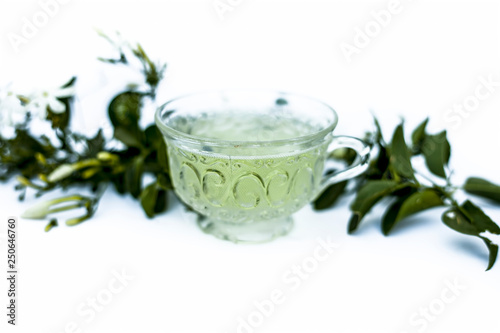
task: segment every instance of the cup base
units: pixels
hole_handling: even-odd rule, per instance
[[[293,220],[291,216],[280,218],[243,224],[235,224],[222,221],[213,220],[203,216],[199,216],[197,220],[197,224],[205,233],[210,234],[218,238],[236,243],[242,243],[251,244],[268,242],[273,240],[278,237],[288,234],[293,229]]]

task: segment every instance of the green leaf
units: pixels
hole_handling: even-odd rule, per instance
[[[163,140],[162,134],[161,133],[156,126],[156,125],[153,124],[146,128],[145,132],[144,130],[146,141],[147,146],[157,149],[160,147],[161,143]]]
[[[92,138],[88,139],[86,139],[86,151],[85,153],[87,157],[96,157],[98,153],[104,150],[105,143],[105,138],[104,138],[102,129],[99,129],[99,130],[96,135]]]
[[[378,146],[378,153],[377,157],[373,160],[371,162],[368,169],[365,174],[366,178],[374,180],[377,179],[383,179],[386,172],[389,166],[389,155],[384,141],[381,127],[378,120],[374,115],[374,122],[376,130],[373,136],[374,143],[373,144]]]
[[[457,207],[453,207],[442,214],[442,220],[445,225],[454,230],[460,233],[467,235],[475,236],[479,236],[480,232],[462,212]]]
[[[138,198],[141,193],[142,179],[143,172],[144,166],[144,161],[142,157],[138,156],[138,157],[134,158],[132,162],[128,167],[125,174],[125,185],[127,190],[134,198]]]
[[[157,180],[158,184],[162,189],[167,190],[172,190],[173,188],[172,183],[170,177],[168,173],[161,173],[157,175]]]
[[[110,103],[108,109],[108,113],[111,123],[116,127],[122,127],[129,128],[137,126],[139,119],[140,121],[143,94],[132,91],[127,91],[116,95]]]
[[[438,193],[432,189],[427,189],[422,191],[414,193],[409,196],[403,201],[399,207],[396,217],[392,218],[393,213],[390,214],[387,220],[383,224],[383,234],[388,235],[395,225],[402,220],[407,217],[431,208],[445,205],[442,199]]]
[[[397,190],[407,186],[406,184],[401,184],[395,181],[383,180],[374,180],[372,181],[368,181],[364,186],[360,188],[354,201],[351,206],[351,209],[353,213],[349,222],[348,228],[348,232],[351,233],[355,231],[363,218],[379,200]]]
[[[401,123],[396,129],[393,136],[391,143],[391,151],[390,162],[393,167],[395,172],[399,175],[409,179],[414,179],[414,171],[411,164],[411,155],[404,138],[404,133],[403,126]]]
[[[142,137],[140,130],[138,129],[132,132],[125,128],[121,127],[117,127],[114,131],[114,137],[128,146],[131,147],[141,148],[142,146],[141,135]]]
[[[442,178],[446,178],[446,173],[444,167],[448,164],[450,157],[450,145],[447,139],[446,130],[436,135],[428,135],[425,139],[422,146],[422,151],[425,158],[428,169],[435,175]]]
[[[430,118],[426,118],[414,131],[412,134],[412,143],[417,146],[422,144],[426,137],[426,128]]]
[[[140,195],[140,199],[141,205],[144,211],[149,218],[153,218],[155,214],[155,209],[158,193],[158,189],[159,189],[156,183],[157,182],[154,182],[145,187],[142,191]]]
[[[396,223],[407,217],[425,210],[439,206],[443,206],[444,203],[441,197],[435,190],[431,189],[428,189],[412,194],[403,204],[399,213],[396,219]]]
[[[70,106],[71,98],[59,98],[58,100],[65,104],[66,109],[65,111],[60,113],[56,112],[54,112],[49,108],[51,107],[47,107],[47,113],[46,120],[50,121],[52,125],[51,125],[53,129],[61,129],[63,130],[67,128],[69,124],[70,120]]]
[[[475,225],[476,229],[482,232],[488,231],[494,234],[500,234],[500,227],[494,222],[478,207],[468,200],[461,205],[460,209],[469,219]]]
[[[156,203],[154,209],[155,214],[158,214],[163,212],[167,210],[168,206],[168,196],[167,191],[163,190],[164,189],[159,189],[158,191]]]
[[[159,131],[154,127],[150,127],[145,131],[146,139],[147,150],[147,155],[145,161],[145,170],[152,173],[156,174],[163,173],[169,173],[169,168],[167,152],[167,147],[165,141]]]
[[[381,228],[384,235],[388,235],[388,234],[396,222],[396,219],[402,206],[404,202],[408,197],[408,196],[404,197],[403,197],[396,199],[394,203],[390,206],[387,209],[382,220]]]
[[[378,143],[380,143],[384,141],[383,137],[383,133],[381,128],[379,120],[374,116],[374,122],[376,130],[375,135],[375,141]]]
[[[140,199],[141,205],[144,211],[149,218],[153,218],[157,214],[162,212],[166,210],[167,206],[167,192],[160,187],[159,187],[157,182],[153,182],[143,189],[140,195]]]
[[[110,178],[111,182],[114,184],[116,191],[120,194],[125,194],[127,191],[125,180],[125,172],[123,172],[116,175],[112,175]]]
[[[481,238],[487,246],[489,253],[489,259],[488,266],[486,270],[490,270],[493,266],[495,264],[498,253],[498,245],[494,244],[487,238],[480,235],[482,233],[487,230],[493,233],[497,233],[498,226],[479,208],[468,201],[460,207],[454,207],[446,211],[442,216],[442,220],[447,226],[456,231],[466,235],[475,236]],[[491,231],[492,228],[495,232]]]
[[[486,270],[487,271],[491,269],[494,265],[496,261],[498,254],[499,246],[493,243],[488,239],[484,237],[480,237],[485,243],[489,251],[489,259],[488,266]]]
[[[340,196],[343,194],[348,183],[348,181],[343,181],[329,186],[314,202],[312,207],[316,210],[322,210],[330,208],[334,206]]]
[[[143,140],[143,134],[139,126],[139,122],[141,115],[142,102],[143,94],[132,91],[127,91],[117,95],[110,103],[108,109],[108,115],[111,122],[115,129],[114,137],[129,146],[136,147],[141,147]]]
[[[63,88],[68,88],[74,85],[77,79],[76,75],[75,77],[74,75],[70,80],[60,87]]]
[[[492,200],[500,204],[500,186],[490,182],[484,179],[476,177],[471,177],[466,180],[466,182],[463,187],[465,191],[471,194],[475,195]]]
[[[384,178],[384,175],[389,166],[389,158],[387,150],[382,144],[378,144],[379,148],[378,156],[370,164],[368,169],[366,173],[366,178],[373,180],[379,179],[379,180]]]

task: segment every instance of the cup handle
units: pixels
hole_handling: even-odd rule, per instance
[[[369,165],[370,153],[370,147],[363,141],[357,138],[346,136],[335,136],[327,149],[327,154],[329,154],[335,150],[341,148],[351,148],[358,154],[352,165],[345,169],[328,175],[324,175],[320,183],[318,194],[322,193],[327,187],[339,182],[350,179],[361,174],[366,171]]]

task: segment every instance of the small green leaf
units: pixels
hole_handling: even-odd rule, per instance
[[[423,211],[432,208],[439,206],[443,206],[444,203],[441,197],[435,190],[431,189],[428,189],[412,194],[403,204],[396,219],[396,223],[409,216]]]
[[[402,197],[397,199],[396,200],[392,205],[388,207],[384,216],[382,220],[381,228],[384,235],[388,235],[390,231],[395,224],[396,223],[396,219],[402,206],[404,202],[408,197],[407,195],[406,197]]]
[[[364,186],[360,188],[354,201],[351,206],[351,209],[353,213],[349,222],[348,228],[348,232],[351,233],[355,231],[363,218],[379,200],[397,190],[407,186],[407,184],[401,184],[395,181],[383,180],[374,180],[372,181],[368,181]]]
[[[159,189],[156,183],[157,182],[154,182],[145,187],[142,191],[140,195],[140,199],[141,205],[144,211],[149,218],[153,218],[155,214],[155,208]]]
[[[361,221],[363,216],[362,216],[358,213],[353,213],[348,223],[348,233],[351,234],[355,231],[356,231]]]
[[[147,146],[152,147],[158,150],[163,140],[161,133],[156,126],[157,125],[151,125],[144,130],[146,141]]]
[[[77,79],[76,75],[75,77],[74,75],[70,80],[60,87],[63,88],[68,88],[74,85]]]
[[[375,135],[375,140],[377,143],[381,143],[384,141],[383,137],[383,133],[381,128],[379,120],[374,116],[374,122],[376,130]]]
[[[493,243],[488,239],[484,237],[479,237],[482,238],[488,248],[489,252],[489,259],[488,266],[486,270],[487,271],[491,269],[494,265],[498,256],[499,246]]]
[[[426,128],[430,118],[426,118],[414,131],[412,134],[412,142],[414,146],[419,146],[422,144],[426,137]]]
[[[379,150],[378,154],[375,160],[371,161],[368,169],[365,174],[368,179],[373,180],[377,180],[384,179],[384,175],[389,165],[389,158],[387,150],[382,144],[378,144]]]
[[[111,181],[114,185],[116,190],[119,194],[125,194],[127,191],[125,180],[125,172],[123,172],[116,175],[112,175],[110,178]]]
[[[383,220],[382,226],[382,230],[385,235],[388,235],[395,225],[402,220],[407,217],[431,208],[444,205],[444,203],[439,195],[433,189],[428,189],[423,191],[414,193],[402,198],[395,203],[394,210],[397,210],[397,215],[393,212],[387,214],[387,218]]]
[[[168,196],[167,191],[164,190],[160,188],[158,191],[156,203],[154,209],[155,214],[158,214],[163,212],[167,210],[168,206]]]
[[[379,146],[379,154],[376,160],[376,164],[375,164],[381,175],[383,175],[386,171],[389,165],[389,158],[387,150],[384,146],[380,145]]]
[[[167,192],[160,187],[159,187],[157,182],[153,182],[143,189],[141,193],[140,198],[141,205],[144,211],[149,218],[153,218],[157,214],[162,212],[166,210],[167,206]]]
[[[403,126],[401,123],[396,129],[393,136],[391,143],[391,153],[390,162],[394,169],[397,174],[406,178],[410,179],[414,179],[414,171],[411,164],[411,155],[404,138],[404,133]]]
[[[480,234],[487,230],[493,233],[498,233],[498,227],[481,209],[474,205],[469,200],[460,207],[454,207],[445,212],[442,216],[442,220],[447,226],[456,231],[466,235],[475,236],[481,238],[485,243],[488,248],[489,254],[489,262],[486,271],[492,268],[496,260],[498,253],[498,245],[494,244],[488,239]]]
[[[135,198],[138,198],[141,192],[143,170],[144,168],[144,162],[143,158],[139,156],[139,157],[134,158],[132,162],[128,167],[125,174],[125,182],[127,191]]]
[[[482,232],[488,231],[494,234],[500,234],[500,227],[487,216],[483,211],[483,210],[478,207],[468,200],[460,207],[462,212],[469,218],[476,227],[476,229]]]
[[[157,175],[157,180],[158,184],[161,188],[165,190],[169,190],[173,189],[172,184],[170,177],[168,173],[161,173]]]
[[[343,181],[329,186],[314,202],[312,207],[316,210],[322,210],[330,208],[334,206],[340,196],[343,194],[348,183],[347,181]]]
[[[426,161],[426,165],[433,174],[442,178],[446,178],[446,173],[444,167],[448,164],[450,157],[450,145],[447,139],[446,130],[436,135],[428,135],[425,139],[422,146],[422,151]]]
[[[476,177],[471,177],[466,180],[466,182],[463,187],[465,191],[471,194],[475,195],[492,200],[500,204],[500,186],[490,182],[484,179]]]
[[[86,150],[85,154],[89,157],[96,157],[98,153],[104,150],[105,143],[105,138],[104,138],[102,129],[99,129],[99,130],[96,135],[92,138],[86,139]]]
[[[108,109],[108,113],[110,120],[114,127],[122,127],[129,128],[137,126],[137,124],[140,118],[141,114],[142,101],[143,95],[137,92],[131,91],[127,91],[116,95],[110,103]]]
[[[442,213],[442,220],[445,225],[454,230],[465,235],[478,236],[480,232],[462,212],[458,208],[454,207]]]
[[[50,121],[52,125],[51,125],[53,129],[61,129],[63,130],[67,128],[69,124],[70,120],[70,106],[71,98],[59,98],[58,100],[62,102],[65,106],[65,111],[60,113],[56,112],[54,112],[49,108],[51,107],[47,107],[47,113],[46,120]]]
[[[141,115],[142,102],[143,94],[132,91],[129,91],[118,94],[110,103],[108,109],[108,115],[111,122],[115,129],[114,137],[129,146],[136,147],[141,147],[143,141],[142,132],[139,126],[139,122]]]
[[[140,129],[138,129],[132,132],[123,127],[117,127],[114,131],[114,138],[122,142],[126,145],[130,147],[142,148],[141,134]]]

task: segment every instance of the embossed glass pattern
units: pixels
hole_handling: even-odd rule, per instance
[[[156,114],[156,121],[165,138],[169,154],[170,171],[175,191],[179,197],[201,215],[198,222],[203,230],[218,237],[236,242],[260,242],[269,240],[289,232],[293,223],[290,216],[317,196],[322,189],[331,184],[354,176],[365,170],[368,157],[368,148],[361,141],[347,137],[333,137],[332,132],[337,122],[337,115],[330,107],[318,101],[297,95],[275,92],[225,91],[199,94],[179,98],[163,105]],[[353,166],[342,172],[327,176],[323,175],[326,155],[332,150],[340,147],[351,147],[359,153],[359,157]]]

